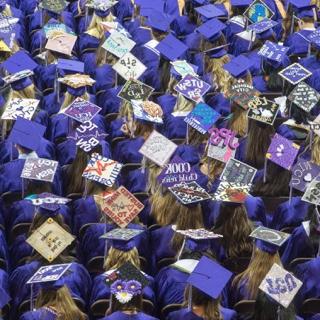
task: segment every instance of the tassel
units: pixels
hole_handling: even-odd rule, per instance
[[[184,240],[183,241],[182,246],[178,254],[177,259],[179,262],[182,253],[183,253],[184,248],[185,246],[186,240],[186,236],[184,236]]]
[[[142,159],[141,166],[142,164],[142,169],[141,171],[144,175],[145,172],[146,166],[146,159],[144,156]]]
[[[83,194],[83,199],[86,199],[87,198],[88,188],[88,181],[85,177],[85,186]]]
[[[189,143],[189,126],[187,123],[186,137],[186,142],[188,146]]]
[[[264,167],[263,179],[263,183],[266,183],[267,167],[267,158],[265,158]]]
[[[191,311],[192,311],[192,287],[193,286],[189,285],[188,292],[188,310]]]
[[[31,284],[30,293],[30,311],[34,311],[33,302],[34,297],[33,292],[33,284]]]
[[[293,190],[292,185],[290,185],[289,200],[289,206],[291,206],[292,194]]]

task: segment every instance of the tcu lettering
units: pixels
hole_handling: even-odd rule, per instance
[[[236,133],[226,128],[217,129],[219,128],[214,128],[210,130],[211,135],[210,139],[210,143],[217,146],[218,145],[219,145],[222,140],[224,141],[223,144],[225,146],[229,146],[229,148],[234,149],[236,149],[239,145],[239,143],[234,141]]]
[[[273,279],[271,278],[267,278],[266,281],[268,285],[267,289],[270,294],[275,295],[284,294],[284,293],[293,291],[297,286],[297,285],[292,275],[288,273],[285,277],[284,279],[280,278]]]
[[[92,131],[94,129],[98,128],[97,125],[96,125],[90,121],[87,121],[83,123],[75,130],[81,133],[85,133],[87,131]]]
[[[167,169],[165,173],[166,174],[172,174],[183,173],[187,173],[191,171],[191,167],[189,163],[170,163],[167,165]]]

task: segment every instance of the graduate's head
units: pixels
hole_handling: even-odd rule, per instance
[[[91,22],[87,28],[87,31],[94,31],[97,36],[97,38],[99,38],[103,37],[104,33],[104,28],[102,24],[104,22],[113,22],[115,19],[111,11],[105,12],[109,14],[104,14],[102,15],[95,11],[92,16]]]
[[[236,136],[244,137],[247,133],[248,127],[248,123],[247,110],[246,110],[240,106],[234,101],[232,102],[231,103],[231,108],[232,116],[230,120],[229,119],[229,123],[228,127],[238,135]]]
[[[107,257],[104,264],[104,269],[107,270],[116,269],[123,265],[124,263],[129,262],[135,266],[136,268],[140,269],[141,265],[140,264],[139,252],[135,246],[127,249],[129,250],[124,250],[124,248],[120,248],[116,246],[111,246],[111,248],[109,249]]]
[[[280,319],[293,320],[297,319],[295,309],[292,303],[286,308],[283,307],[276,302],[272,299],[267,296],[263,291],[259,291],[257,298],[255,302],[254,315],[254,320],[272,320],[277,319],[280,315]]]
[[[264,164],[265,159],[265,155],[269,147],[272,138],[275,132],[274,126],[252,119],[248,119],[248,127],[247,142],[245,154],[246,163],[247,163],[256,168],[262,168]]]
[[[111,314],[115,312],[120,311],[132,312],[134,313],[139,312],[143,310],[143,299],[142,294],[135,295],[130,301],[126,303],[121,303],[112,293],[111,300],[111,310],[108,310],[108,314]]]
[[[207,156],[207,152],[205,152],[202,157],[200,161],[200,171],[208,177],[208,189],[210,189],[210,187],[215,180],[215,179],[219,177],[223,170],[225,165],[223,162],[213,158]]]
[[[28,179],[27,181],[26,179],[26,189],[25,193],[28,197],[28,195],[39,194],[46,192],[51,193],[52,191],[52,184],[48,182],[35,180]]]
[[[227,252],[229,258],[237,258],[245,256],[251,256],[252,251],[253,247],[252,240],[249,236],[252,231],[253,227],[252,223],[248,217],[246,208],[244,204],[236,203],[222,202],[220,207],[220,211],[216,221],[214,229],[216,233],[224,235],[221,241],[223,246]]]
[[[314,255],[317,256],[319,247],[320,237],[320,223],[319,206],[313,205],[308,208],[308,212],[307,216],[305,220],[307,221],[310,220],[310,234],[309,239],[311,243],[314,250]]]
[[[39,293],[35,302],[36,309],[39,309],[43,307],[52,307],[58,313],[57,320],[75,320],[73,319],[85,320],[86,318],[85,314],[81,312],[81,311],[77,306],[73,299],[67,286],[63,284],[63,286],[56,288],[42,288]]]

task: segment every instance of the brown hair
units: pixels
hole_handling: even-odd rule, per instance
[[[57,312],[57,320],[83,320],[87,319],[86,315],[83,313],[81,311],[73,300],[70,293],[69,288],[65,285],[57,290],[53,289],[41,289],[35,303],[36,310],[43,307],[53,308],[52,309]]]
[[[216,179],[220,176],[224,168],[225,164],[222,162],[216,159],[211,158],[207,156],[207,150],[206,150],[201,160],[200,161],[200,171],[208,177],[208,186],[207,184],[208,189],[211,189],[212,185]]]
[[[241,283],[245,283],[249,296],[248,298],[251,300],[255,300],[259,291],[259,287],[262,281],[270,270],[274,263],[281,265],[280,257],[278,252],[271,254],[261,250],[256,247],[253,252],[253,256],[249,265],[246,270],[235,277],[232,283],[232,286],[234,289],[240,287]]]
[[[253,247],[252,240],[249,236],[253,228],[252,224],[248,218],[246,209],[243,204],[235,205],[230,205],[221,203],[220,212],[214,227],[214,231],[219,234],[223,235],[221,242],[226,251],[229,258],[235,258],[251,256]]]
[[[318,165],[320,165],[320,137],[318,135],[314,135],[313,139],[311,155],[311,161]]]
[[[246,110],[245,110],[239,106],[234,102],[231,107],[231,111],[233,115],[229,123],[229,129],[233,130],[238,135],[242,137],[246,135],[247,131],[248,121]]]
[[[203,307],[204,312],[202,316],[200,317],[204,320],[223,320],[223,318],[220,312],[220,299],[214,299],[195,287],[191,287],[190,285],[188,285],[185,290],[184,297],[184,306],[188,306],[189,297],[190,293],[190,286],[191,288],[192,306],[193,307]]]
[[[104,269],[107,270],[117,269],[126,263],[129,262],[135,266],[136,268],[140,269],[140,262],[139,255],[138,251],[136,247],[128,251],[125,251],[119,250],[113,247],[112,246],[108,252],[107,258],[105,261],[104,265]]]
[[[123,304],[118,301],[112,293],[111,298],[111,308],[108,309],[107,312],[108,315],[118,311],[123,311],[136,313],[142,311],[143,307],[143,303],[142,294],[131,297],[133,298],[128,302],[124,304]]]

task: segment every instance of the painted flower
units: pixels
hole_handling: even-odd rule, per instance
[[[126,287],[126,291],[134,295],[140,294],[141,292],[142,287],[140,282],[139,282],[135,280],[130,280],[129,282],[128,280]]]
[[[111,288],[111,293],[115,294],[124,290],[125,290],[126,286],[126,283],[124,281],[118,280],[116,281],[111,285],[110,290]]]
[[[122,292],[117,292],[115,295],[116,299],[121,303],[124,304],[129,302],[133,297],[134,296],[130,293],[126,291],[120,291]]]

